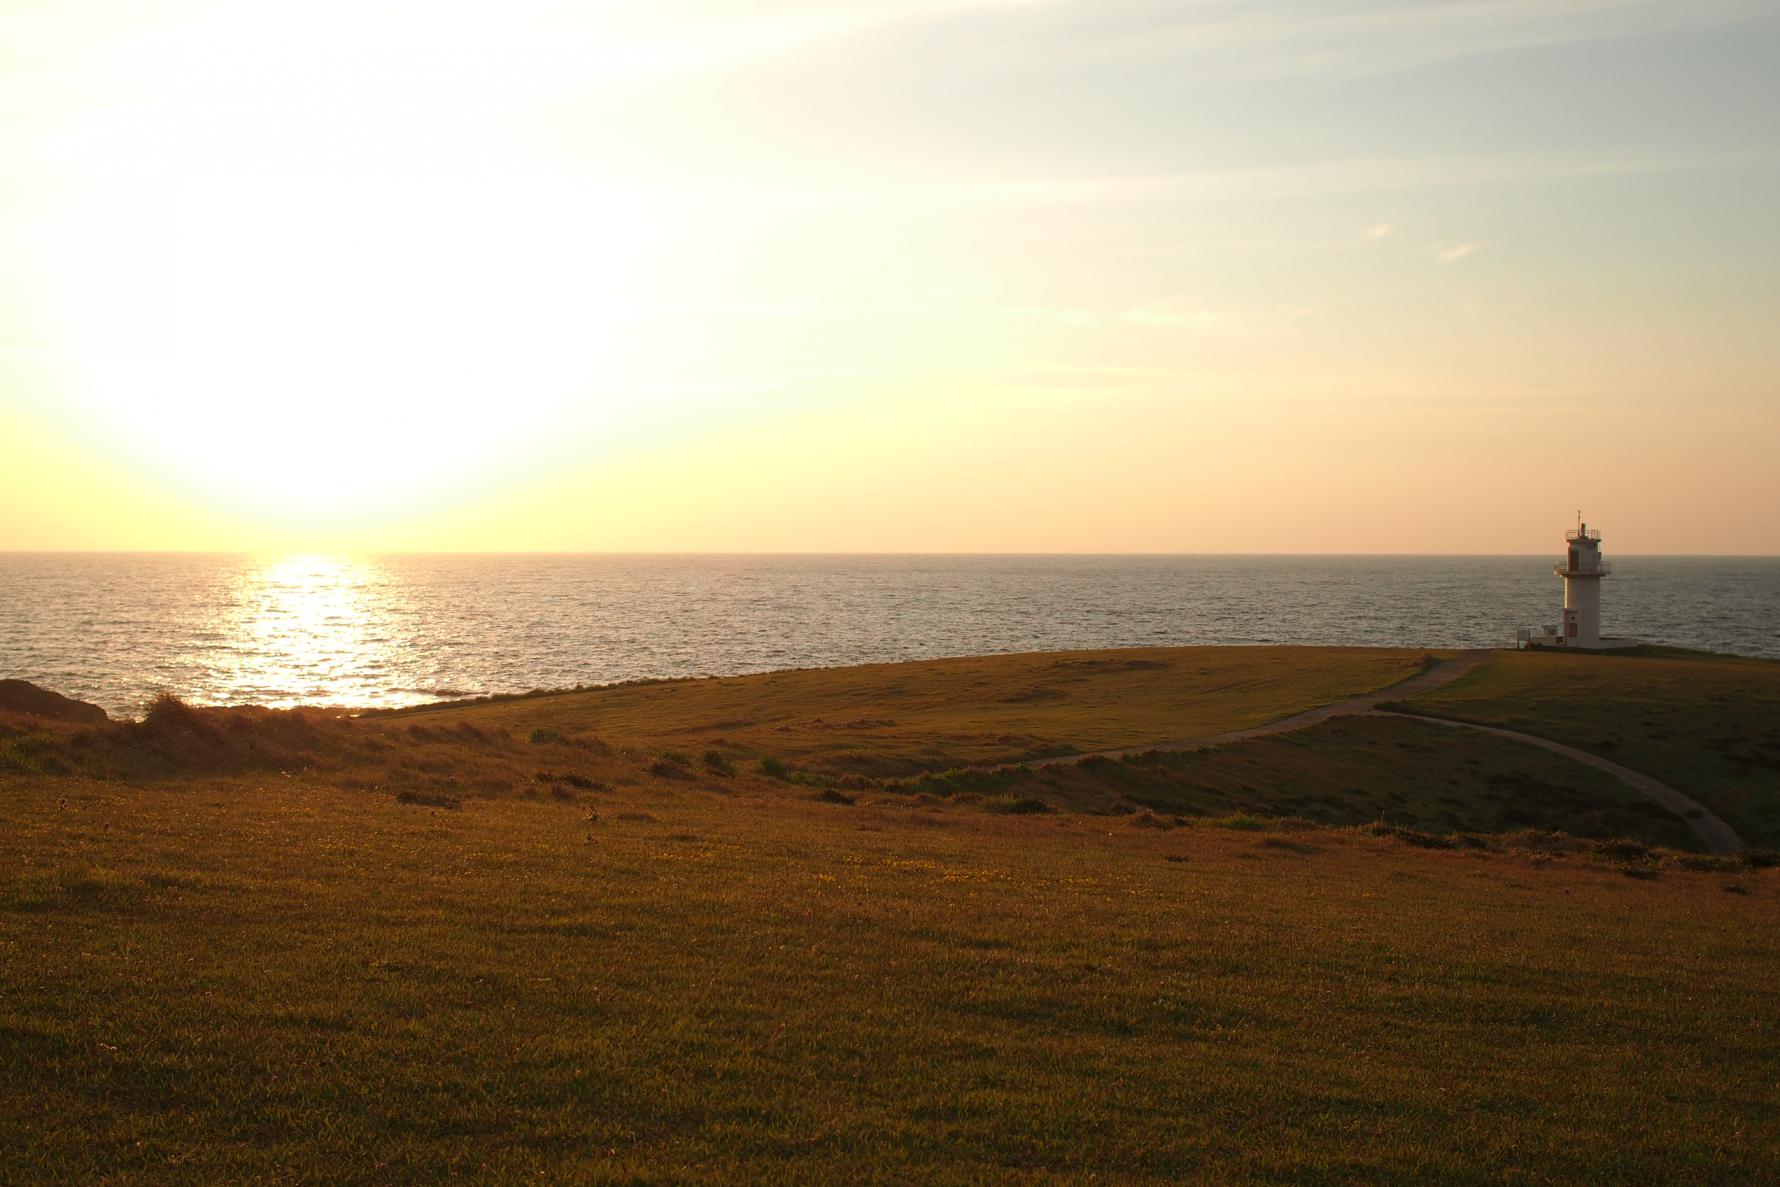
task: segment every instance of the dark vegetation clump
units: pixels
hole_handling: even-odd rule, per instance
[[[1390,824],[1382,821],[1365,826],[1364,830],[1372,835],[1390,837],[1419,848],[1438,849],[1455,849],[1459,846],[1456,838]]]
[[[1045,800],[1034,797],[1003,796],[985,800],[983,806],[985,811],[1005,814],[1020,815],[1046,814],[1055,812],[1056,808]]]
[[[68,738],[62,749],[69,766],[99,777],[165,777],[196,774],[223,774],[260,770],[294,771],[370,758],[369,734],[335,715],[316,710],[274,710],[255,707],[197,708],[168,693],[150,703],[141,722],[126,722],[85,730]]]
[[[34,775],[63,773],[67,768],[57,755],[54,739],[45,733],[12,728],[0,723],[0,771]]]
[[[1743,867],[1737,859],[1730,857],[1690,853],[1683,853],[1675,856],[1674,861],[1681,868],[1696,872],[1731,873],[1740,871]]]
[[[929,795],[941,798],[954,799],[967,794],[981,795],[992,794],[1010,795],[1012,788],[1029,780],[1032,775],[1032,769],[1022,764],[990,768],[966,767],[940,772],[930,772],[906,779],[883,781],[884,790],[906,794]]]
[[[817,801],[834,804],[851,806],[856,803],[856,798],[833,788],[823,790],[813,797]]]
[[[728,778],[734,777],[736,773],[735,767],[728,757],[716,749],[707,749],[701,757],[701,763],[706,771],[719,777]]]
[[[1763,869],[1780,867],[1780,851],[1758,848],[1744,850],[1740,857],[1744,865],[1752,869]]]
[[[761,774],[771,778],[783,781],[789,781],[792,773],[783,761],[773,756],[762,756],[758,761],[757,767]]]
[[[1223,816],[1209,818],[1203,823],[1216,827],[1240,831],[1265,831],[1268,827],[1268,821],[1248,813],[1236,813]]]
[[[1595,853],[1603,857],[1624,862],[1643,861],[1651,858],[1654,849],[1651,845],[1632,839],[1617,838],[1605,840],[1600,840],[1592,842],[1592,848]]]
[[[608,785],[598,780],[573,772],[559,772],[539,771],[533,776],[537,782],[548,784],[562,784],[577,789],[591,791],[602,791],[609,790]]]
[[[455,810],[460,809],[462,805],[461,799],[447,794],[412,790],[404,790],[396,794],[396,802],[410,805]]]
[[[568,739],[558,729],[541,726],[535,728],[530,732],[529,739],[532,744],[537,745],[555,744],[559,745],[568,744]]]
[[[647,770],[650,774],[660,778],[672,780],[691,780],[694,774],[688,768],[686,755],[670,750],[664,753],[648,765]]]

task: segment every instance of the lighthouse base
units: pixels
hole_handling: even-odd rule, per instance
[[[1531,628],[1518,628],[1516,636],[1517,649],[1544,649],[1570,651],[1609,651],[1630,649],[1643,645],[1643,640],[1626,637],[1603,637],[1588,643],[1566,638],[1556,626],[1546,626],[1536,631]]]

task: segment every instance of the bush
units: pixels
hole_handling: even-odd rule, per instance
[[[408,790],[396,793],[397,803],[455,810],[461,808],[461,799],[447,794]]]
[[[598,791],[609,790],[608,786],[602,782],[574,772],[566,772],[558,773],[546,771],[537,771],[533,777],[537,782],[548,784],[564,784],[581,790]]]
[[[1458,841],[1452,837],[1439,835],[1382,822],[1376,822],[1366,827],[1365,831],[1377,836],[1388,836],[1413,846],[1431,849],[1454,849],[1458,847]]]
[[[1204,823],[1211,826],[1241,831],[1264,831],[1267,827],[1267,821],[1247,813],[1236,813],[1207,819]]]
[[[726,778],[733,777],[736,772],[732,763],[723,753],[714,749],[709,749],[702,754],[701,761],[703,767],[713,775]]]
[[[533,745],[556,744],[567,744],[568,739],[559,731],[553,728],[540,726],[533,729],[530,734],[529,740]]]
[[[692,775],[685,765],[685,756],[669,751],[648,765],[647,772],[663,779],[682,780],[692,779]]]
[[[772,756],[765,756],[759,759],[757,766],[760,773],[777,780],[784,781],[789,781],[791,777],[790,769],[780,760]]]
[[[1046,801],[1035,797],[1002,797],[985,801],[984,807],[986,811],[1005,814],[1024,815],[1053,813],[1056,809]]]

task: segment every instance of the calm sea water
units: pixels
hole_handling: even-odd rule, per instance
[[[1040,649],[1186,644],[1511,645],[1515,626],[1557,622],[1562,590],[1550,557],[1141,557],[422,555],[355,558],[142,554],[0,554],[0,676],[18,676],[131,715],[158,689],[204,703],[400,705],[453,696],[620,680]],[[1602,597],[1604,630],[1694,648],[1780,658],[1780,558],[1616,558]]]

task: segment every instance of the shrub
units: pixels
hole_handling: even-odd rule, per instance
[[[778,758],[771,756],[764,756],[758,760],[757,768],[761,773],[771,778],[783,781],[789,781],[791,776],[789,768]]]
[[[602,782],[574,772],[557,773],[546,771],[537,771],[533,778],[538,782],[548,784],[558,783],[582,790],[599,791],[609,790],[608,786]]]
[[[568,740],[559,730],[549,727],[540,726],[533,729],[529,737],[530,742],[535,745],[554,744],[567,744]]]
[[[704,768],[712,774],[726,778],[733,777],[736,772],[732,762],[722,753],[714,748],[705,751],[701,757],[701,762]]]
[[[837,790],[830,788],[822,791],[813,797],[816,801],[849,806],[856,804],[855,798]]]
[[[1211,826],[1241,831],[1264,831],[1268,824],[1262,819],[1246,813],[1236,813],[1219,817],[1208,818],[1204,823]]]
[[[1046,814],[1056,810],[1053,806],[1044,800],[1034,797],[1014,797],[1008,796],[985,801],[984,807],[986,811],[1015,815]]]
[[[0,771],[11,771],[24,774],[47,774],[56,773],[63,769],[62,764],[53,757],[48,740],[42,737],[22,734],[0,738]]]
[[[1389,824],[1381,821],[1367,826],[1365,830],[1373,835],[1392,837],[1407,844],[1418,847],[1432,849],[1454,849],[1458,847],[1458,841],[1454,838]]]
[[[670,752],[650,763],[647,768],[648,773],[664,779],[685,780],[692,778],[691,772],[686,768],[683,757]]]
[[[411,790],[397,792],[396,799],[398,803],[455,810],[461,808],[461,799],[450,795]]]

